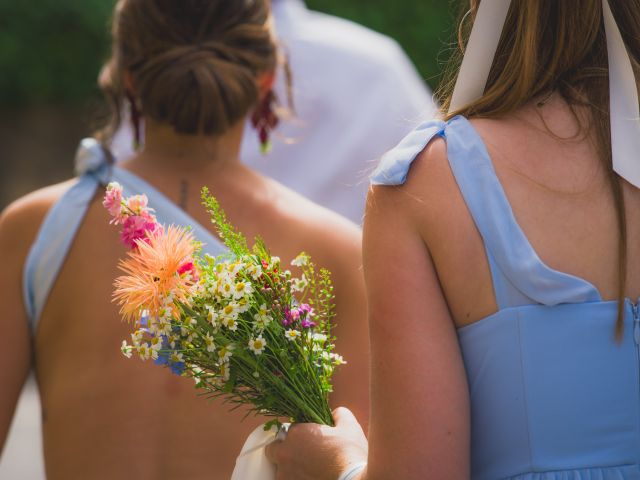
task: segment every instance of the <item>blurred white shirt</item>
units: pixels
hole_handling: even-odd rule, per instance
[[[362,221],[369,175],[384,152],[392,148],[420,121],[435,116],[436,108],[430,91],[407,56],[394,40],[347,20],[308,10],[302,0],[273,0],[273,14],[278,37],[288,53],[293,76],[293,89],[296,117],[282,122],[271,136],[273,148],[269,154],[261,155],[257,133],[251,126],[247,126],[240,156],[244,163],[320,204],[341,214],[358,224]],[[128,126],[114,138],[113,153],[118,159],[131,155],[131,137]],[[281,104],[287,105],[284,73],[279,71],[275,89]]]
[[[282,123],[273,137],[273,151],[265,156],[260,154],[257,135],[253,129],[247,128],[241,159],[248,165],[359,224],[363,214],[369,175],[380,156],[399,142],[420,120],[433,117],[436,109],[431,93],[404,52],[394,40],[347,20],[308,10],[301,0],[273,0],[273,10],[277,35],[288,53],[293,75],[294,102],[298,119]],[[287,104],[283,75],[279,75],[276,91],[281,102]],[[278,136],[293,140],[294,144],[285,144]]]

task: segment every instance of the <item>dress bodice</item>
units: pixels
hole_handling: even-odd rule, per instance
[[[435,136],[443,137],[447,143],[447,155],[454,177],[483,240],[491,272],[498,310],[495,314],[457,330],[468,379],[471,408],[471,475],[474,480],[516,479],[521,480],[585,480],[640,479],[640,318],[637,301],[625,300],[625,336],[619,344],[612,338],[618,303],[603,301],[597,289],[585,280],[550,268],[540,259],[518,224],[497,176],[483,141],[468,120],[458,115],[448,122],[432,121],[421,125],[383,158],[371,181],[378,185],[399,185],[405,182],[411,163]]]

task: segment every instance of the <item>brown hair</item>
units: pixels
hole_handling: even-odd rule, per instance
[[[258,75],[275,70],[277,56],[276,47],[269,24],[270,0],[120,0],[116,4],[112,26],[112,56],[103,67],[99,77],[99,84],[109,103],[112,113],[109,125],[97,135],[107,146],[122,120],[122,108],[129,99],[133,117],[140,115],[171,126],[180,134],[221,134],[243,119],[259,101]],[[134,89],[134,94],[125,88],[125,78],[128,74]]]
[[[587,106],[592,114],[590,124],[582,129],[593,129],[601,159],[609,173],[612,194],[615,202],[619,233],[619,304],[616,325],[616,337],[620,340],[623,330],[624,300],[627,252],[625,208],[620,178],[613,172],[611,154],[608,69],[606,36],[604,28],[602,0],[513,0],[510,8],[483,96],[458,111],[448,111],[463,52],[463,47],[469,37],[480,0],[471,0],[471,9],[460,22],[459,35],[460,50],[454,51],[445,73],[445,78],[437,94],[442,104],[447,119],[459,114],[469,117],[498,117],[512,112],[542,95],[558,92],[572,106]],[[640,0],[608,0],[630,55],[637,76],[640,71]]]

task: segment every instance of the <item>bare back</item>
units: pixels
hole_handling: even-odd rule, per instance
[[[551,268],[587,280],[598,289],[603,299],[609,300],[618,298],[618,228],[609,180],[591,140],[578,133],[577,120],[564,103],[556,99],[541,109],[533,106],[527,107],[507,118],[472,120],[472,125],[482,137],[517,221],[540,258]],[[404,189],[405,204],[427,244],[456,326],[463,326],[484,318],[497,310],[485,248],[480,235],[471,217],[447,162],[445,140],[438,139],[431,143],[414,164]],[[640,296],[640,265],[632,260],[639,255],[640,227],[640,192],[624,181],[623,187],[627,216],[628,271],[625,295],[634,300]]]
[[[230,412],[220,400],[212,401],[197,396],[191,381],[172,375],[168,370],[123,357],[118,348],[132,329],[119,320],[116,306],[111,303],[112,283],[118,274],[117,262],[126,252],[98,199],[94,198],[42,314],[33,345],[38,382],[42,398],[45,460],[48,478],[118,478],[130,475],[141,478],[228,479],[244,439],[264,419],[246,418],[243,411]],[[317,263],[333,270],[338,302],[338,347],[349,359],[349,368],[336,375],[335,404],[349,404],[366,419],[367,382],[361,380],[367,371],[367,354],[363,291],[360,269],[360,237],[358,228],[238,164],[216,176],[191,173],[182,176],[139,167],[134,160],[127,168],[140,175],[177,202],[185,181],[190,185],[186,208],[202,225],[211,225],[198,199],[201,186],[206,184],[225,208],[231,221],[249,237],[260,234],[275,253],[287,263],[304,248]],[[27,323],[24,314],[3,319],[0,327],[4,332],[17,322]],[[2,274],[15,280],[20,277],[18,260],[13,269]],[[28,216],[30,208],[28,199],[25,204],[14,216]],[[48,204],[60,195],[62,189],[49,192]],[[24,234],[24,242],[31,242],[34,228]],[[20,302],[15,297],[4,302]]]

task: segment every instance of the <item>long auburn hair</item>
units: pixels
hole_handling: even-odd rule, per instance
[[[437,93],[446,120],[460,114],[470,118],[496,118],[510,113],[539,97],[556,91],[572,106],[586,106],[590,112],[590,123],[581,127],[593,133],[600,158],[608,174],[616,211],[619,234],[618,247],[619,274],[618,279],[618,311],[615,330],[617,339],[621,338],[623,331],[627,251],[626,215],[621,180],[613,171],[611,152],[607,42],[604,26],[602,0],[513,0],[509,11],[483,96],[459,110],[451,112],[449,108],[456,79],[480,0],[471,0],[471,7],[461,19],[458,31],[458,43],[460,48],[455,50],[445,70],[445,77]],[[640,78],[640,0],[608,0],[631,58],[636,78]]]

